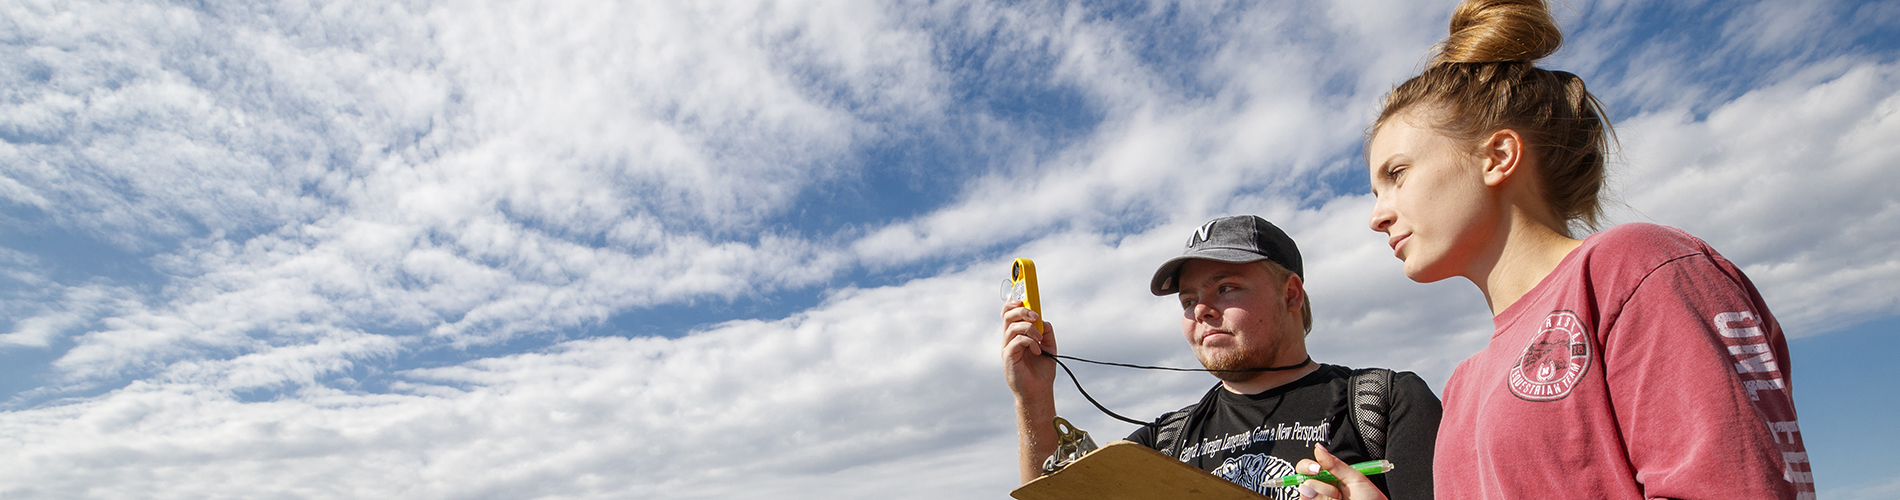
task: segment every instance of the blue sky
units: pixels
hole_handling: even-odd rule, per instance
[[[1037,259],[1049,311],[1070,354],[1148,364],[1191,365],[1166,301],[1146,294],[1146,277],[1194,226],[1219,214],[1258,213],[1287,227],[1305,252],[1317,323],[1309,343],[1321,362],[1413,369],[1437,385],[1489,335],[1489,317],[1469,283],[1411,284],[1365,222],[1370,206],[1359,147],[1381,95],[1422,67],[1455,2],[1347,1],[1210,3],[838,2],[0,2],[0,345],[0,497],[818,498],[1000,496],[1014,484],[1012,421],[997,357],[996,285],[1012,256]],[[1704,238],[1750,274],[1791,337],[1796,398],[1823,498],[1893,498],[1900,475],[1865,464],[1900,444],[1859,415],[1899,412],[1883,354],[1900,347],[1900,169],[1900,6],[1888,1],[1630,2],[1568,2],[1557,10],[1567,45],[1543,66],[1582,74],[1613,115],[1622,149],[1612,169],[1613,220],[1671,224]],[[1121,413],[1150,416],[1188,403],[1208,378],[1077,366],[1090,391]],[[1132,431],[1063,391],[1062,413],[1100,437]]]

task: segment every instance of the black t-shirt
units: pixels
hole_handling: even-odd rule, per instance
[[[1274,499],[1299,499],[1297,487],[1278,487],[1278,478],[1293,473],[1293,465],[1312,456],[1313,444],[1322,444],[1337,457],[1351,464],[1369,460],[1350,411],[1351,369],[1335,365],[1323,365],[1316,371],[1291,383],[1254,395],[1233,394],[1217,384],[1201,402],[1187,408],[1191,416],[1182,434],[1179,459]],[[1421,378],[1410,372],[1395,372],[1392,381],[1392,400],[1387,419],[1386,458],[1394,463],[1394,470],[1370,478],[1392,499],[1428,499],[1432,497],[1431,469],[1434,443],[1441,412],[1440,402]],[[1141,427],[1127,439],[1154,448],[1157,425]]]

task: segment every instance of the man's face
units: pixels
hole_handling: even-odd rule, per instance
[[[1202,364],[1209,369],[1222,370],[1274,367],[1287,342],[1298,341],[1300,332],[1298,306],[1289,309],[1285,281],[1277,279],[1259,263],[1231,263],[1194,259],[1186,262],[1179,271],[1180,291],[1179,295],[1183,309],[1182,331]],[[1225,380],[1231,377],[1239,380],[1251,378],[1255,374],[1215,372],[1216,376]]]

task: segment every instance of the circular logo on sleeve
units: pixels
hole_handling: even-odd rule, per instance
[[[1532,401],[1555,401],[1566,397],[1585,373],[1590,363],[1591,350],[1587,332],[1580,318],[1569,310],[1559,310],[1551,313],[1544,321],[1538,334],[1533,337],[1509,375],[1509,386],[1514,395],[1522,399]]]

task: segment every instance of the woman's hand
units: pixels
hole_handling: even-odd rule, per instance
[[[1295,467],[1296,472],[1303,474],[1316,474],[1322,470],[1330,472],[1338,480],[1335,484],[1316,480],[1307,480],[1298,487],[1303,499],[1386,500],[1384,494],[1364,475],[1328,452],[1323,446],[1315,444],[1314,459],[1303,459]]]

